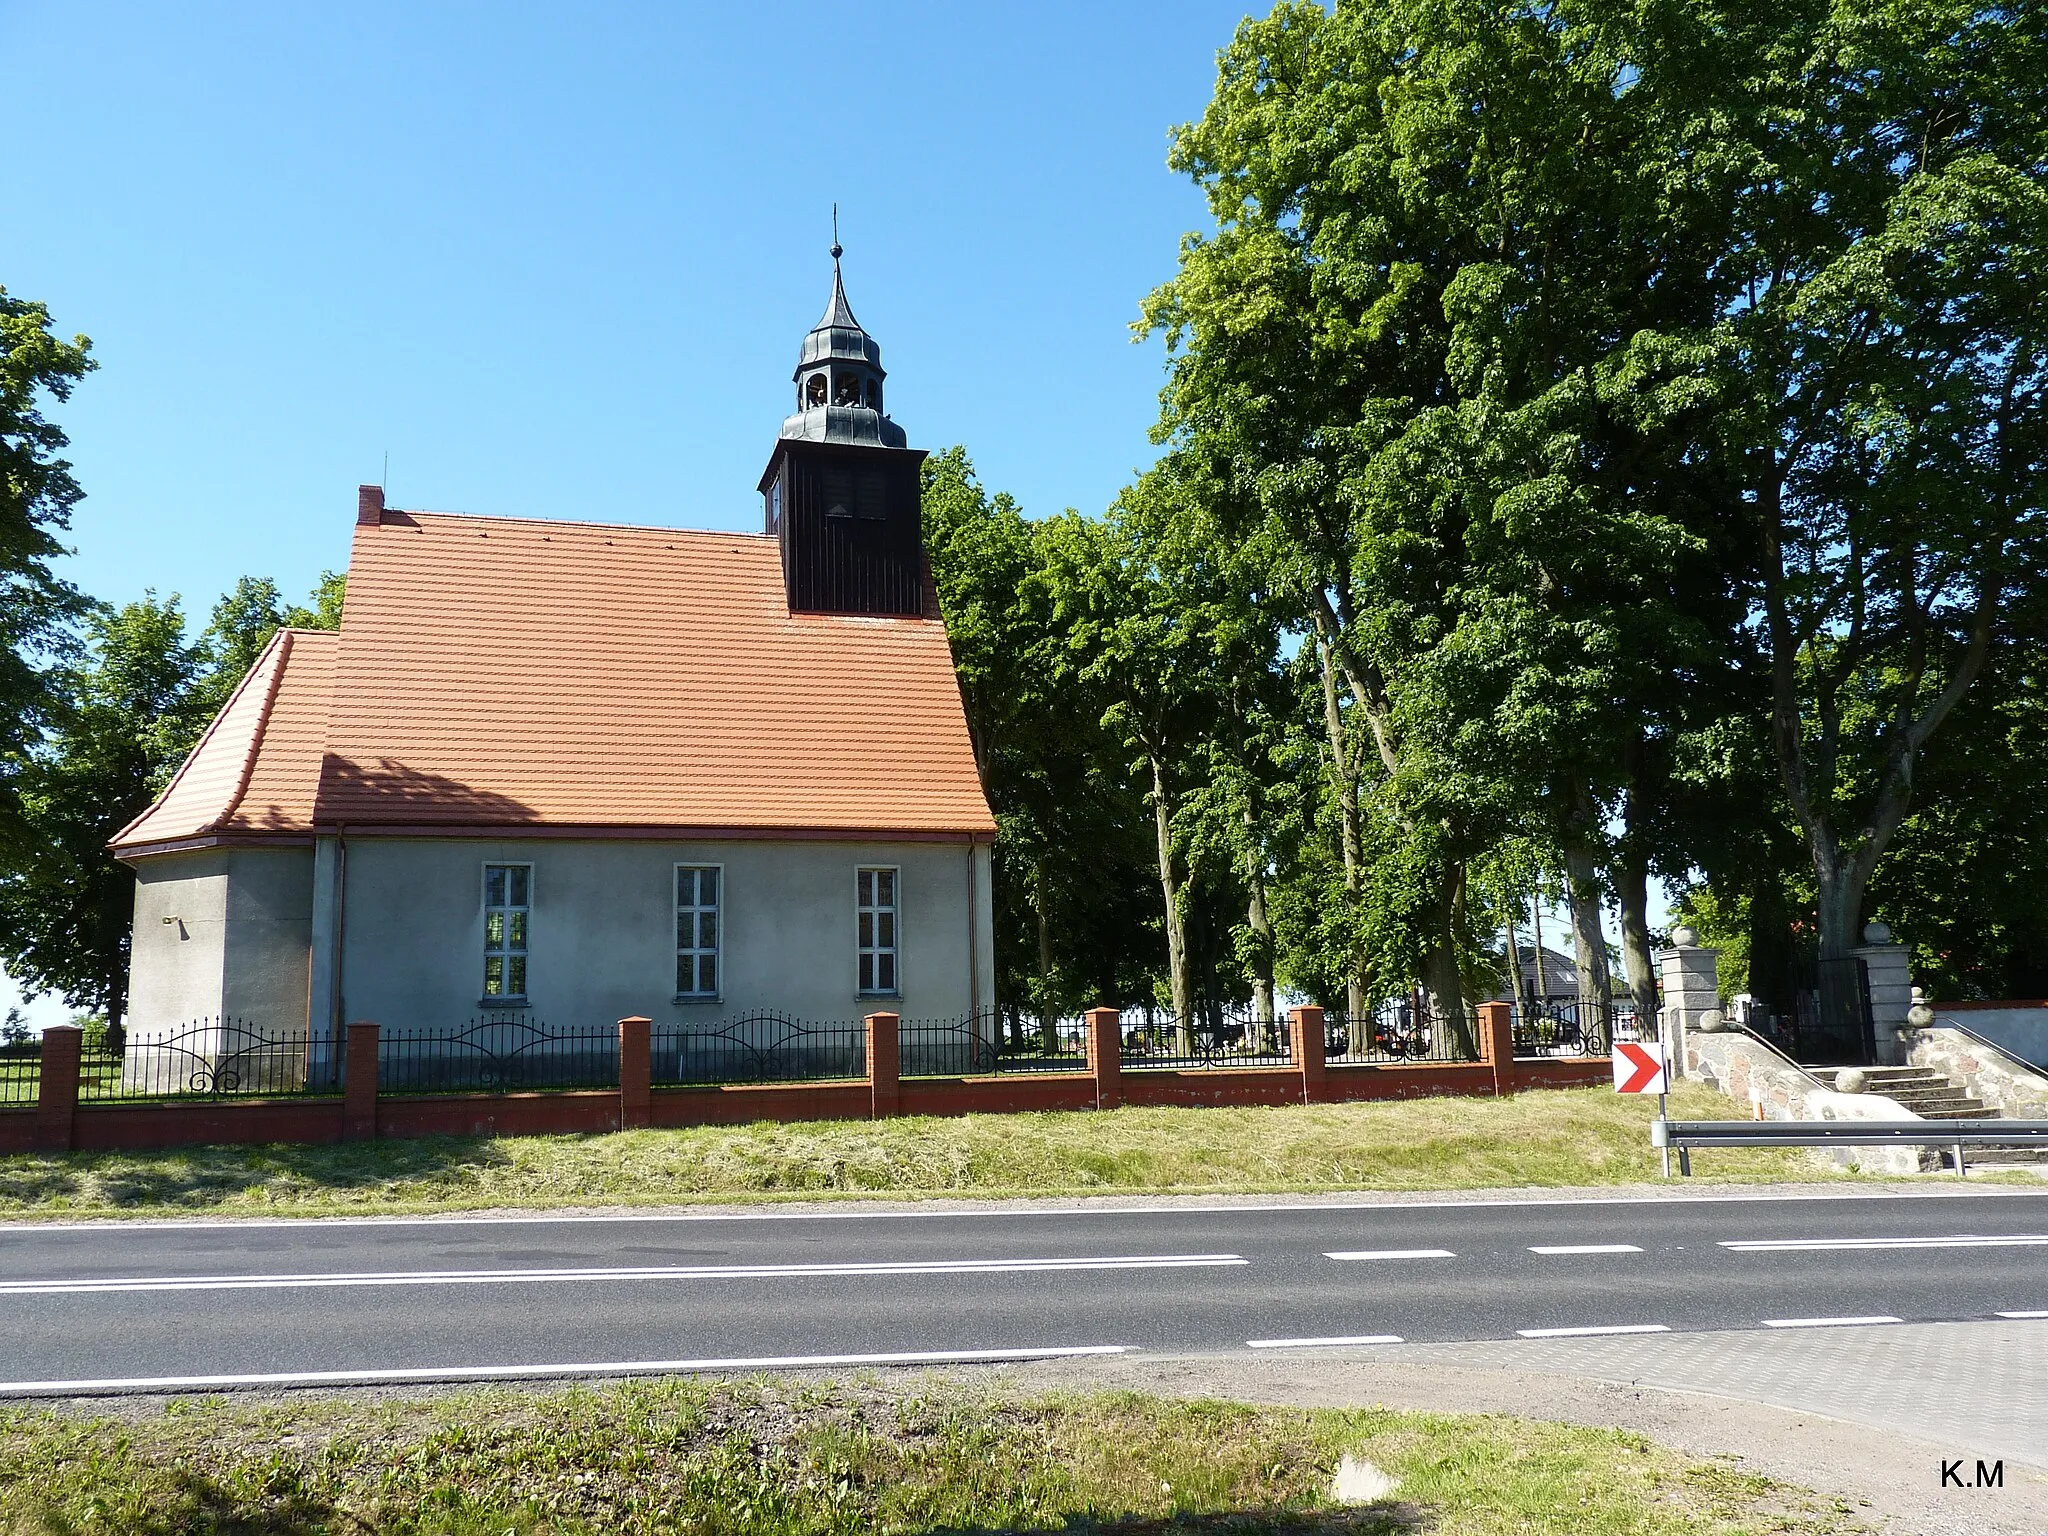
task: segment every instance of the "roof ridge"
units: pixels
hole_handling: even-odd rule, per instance
[[[236,784],[220,814],[212,822],[210,830],[218,830],[233,818],[247,792],[260,749],[268,730],[274,706],[291,654],[295,631],[281,626],[273,637],[258,665],[274,650],[279,654],[270,669],[265,695],[238,774]]]
[[[677,527],[667,525],[593,521],[558,518],[523,517],[517,515],[425,509],[394,509],[394,513],[402,510],[405,517],[474,521],[491,521],[523,527],[558,527],[621,530],[658,535],[722,539],[737,538],[766,544],[776,537],[756,530],[735,529],[731,530]]]
[[[107,846],[115,847],[154,813],[169,797],[203,755],[204,751],[270,654],[280,644],[281,629],[271,639],[222,705],[163,788],[139,814],[109,838]],[[225,820],[246,790],[247,774],[254,759],[252,748],[228,811],[209,820],[199,833],[215,830]],[[259,741],[276,691],[274,684],[267,691],[264,707],[254,735]],[[280,665],[276,673],[280,679],[283,669]]]

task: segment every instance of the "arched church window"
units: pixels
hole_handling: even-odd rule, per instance
[[[808,377],[804,401],[806,408],[821,407],[827,403],[827,379],[825,373],[821,372]]]
[[[861,402],[861,380],[857,374],[850,372],[842,372],[836,376],[833,400],[834,405],[843,407],[858,406]]]

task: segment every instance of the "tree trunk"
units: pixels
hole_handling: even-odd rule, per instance
[[[1566,854],[1568,893],[1578,979],[1577,994],[1584,1025],[1586,1009],[1604,1033],[1608,1022],[1611,981],[1600,914],[1600,893],[1589,849],[1567,849]]]
[[[1459,1060],[1474,1060],[1478,1057],[1458,961],[1464,877],[1462,866],[1451,872],[1440,910],[1440,938],[1424,960],[1423,983],[1434,1029],[1448,1029],[1451,1054]]]
[[[1055,1009],[1053,1005],[1053,958],[1044,867],[1042,860],[1034,868],[1034,904],[1036,915],[1039,969],[1039,989],[1038,1006],[1041,1047],[1046,1054],[1054,1054],[1057,1049]]]
[[[1532,893],[1531,901],[1532,919],[1532,935],[1534,947],[1534,976],[1537,1004],[1539,1009],[1548,1001],[1548,989],[1544,966],[1543,937],[1541,923],[1542,898],[1540,890]]]
[[[1273,967],[1275,947],[1273,932],[1266,904],[1265,871],[1257,839],[1255,834],[1248,839],[1246,879],[1248,895],[1247,924],[1253,937],[1252,954],[1253,1018],[1260,1048],[1271,1049],[1277,1044]],[[1256,823],[1248,806],[1244,815],[1248,833],[1256,834]]]
[[[1150,754],[1159,870],[1164,903],[1170,982],[1178,1052],[1190,1056],[1194,1051],[1192,990],[1179,880],[1172,853],[1170,805],[1162,756]]]
[[[1326,731],[1332,756],[1333,775],[1339,803],[1340,837],[1347,899],[1355,913],[1362,893],[1362,842],[1359,825],[1357,775],[1347,747],[1347,734],[1343,728],[1332,648],[1326,637],[1318,637],[1318,656],[1324,693]],[[1346,1011],[1353,1033],[1365,1027],[1367,991],[1362,957],[1349,955],[1346,979]]]
[[[1613,867],[1621,924],[1623,963],[1639,1032],[1652,1026],[1657,1014],[1657,989],[1647,923],[1647,872],[1641,860],[1616,858]]]
[[[1526,1023],[1531,1017],[1528,1005],[1528,994],[1520,966],[1520,957],[1517,939],[1518,913],[1512,913],[1505,927],[1507,961],[1511,985],[1511,992],[1518,1019]]]

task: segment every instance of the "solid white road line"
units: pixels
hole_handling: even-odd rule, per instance
[[[2048,1246],[2048,1234],[1989,1236],[1960,1235],[1944,1237],[1803,1239],[1722,1241],[1718,1245],[1733,1251],[1749,1252],[1966,1248],[2017,1246]]]
[[[1895,1316],[1874,1315],[1768,1320],[1763,1320],[1763,1327],[1782,1329],[1820,1327],[1897,1324],[1903,1320]]]
[[[2048,1319],[2048,1310],[2023,1310],[2019,1311],[2002,1311],[1995,1314],[2001,1318],[2015,1320],[2033,1320]]]
[[[1157,1269],[1248,1265],[1249,1260],[1230,1254],[1003,1260],[949,1260],[737,1266],[678,1266],[317,1273],[302,1274],[87,1278],[0,1282],[0,1295],[61,1294],[535,1283],[753,1279],[786,1277],[1036,1273],[1065,1271]]]
[[[1520,1337],[1533,1339],[1664,1333],[1672,1331],[1667,1325],[1658,1324],[1624,1325],[1531,1329],[1516,1330]]]
[[[1593,1255],[1631,1253],[1640,1253],[1644,1251],[1641,1247],[1630,1244],[1604,1244],[1600,1245],[1565,1245],[1531,1246],[1528,1251],[1543,1256]]]
[[[1405,1249],[1399,1250],[1327,1251],[1324,1256],[1329,1259],[1339,1261],[1368,1261],[1456,1257],[1452,1251],[1441,1249]]]
[[[1075,1345],[1027,1348],[649,1361],[431,1367],[95,1379],[0,1382],[0,1395],[54,1394],[85,1395],[103,1392],[213,1390],[250,1386],[295,1386],[414,1381],[488,1380],[877,1365],[977,1363],[1123,1354],[1131,1347],[1114,1345]]]
[[[930,1201],[931,1209],[846,1209],[795,1211],[778,1209],[729,1211],[642,1209],[522,1213],[457,1211],[421,1216],[360,1215],[132,1220],[117,1217],[65,1222],[31,1220],[0,1222],[0,1233],[88,1232],[105,1234],[170,1230],[217,1229],[243,1230],[342,1227],[464,1226],[897,1220],[1004,1219],[1049,1217],[1440,1210],[1601,1206],[1971,1200],[2041,1200],[2048,1194],[2034,1189],[1941,1187],[1793,1193],[1719,1193],[1713,1194],[1355,1201],[1247,1202],[1230,1204],[1168,1204],[1169,1196],[1152,1205],[1021,1206],[1001,1205],[979,1208]]]
[[[1270,1349],[1331,1346],[1380,1345],[1404,1343],[1402,1336],[1386,1335],[1356,1335],[1283,1339],[1247,1340],[1247,1347],[1254,1349]]]

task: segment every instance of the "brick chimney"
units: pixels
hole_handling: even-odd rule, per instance
[[[375,485],[359,485],[357,520],[358,525],[376,525],[381,523],[385,505],[383,487]]]

